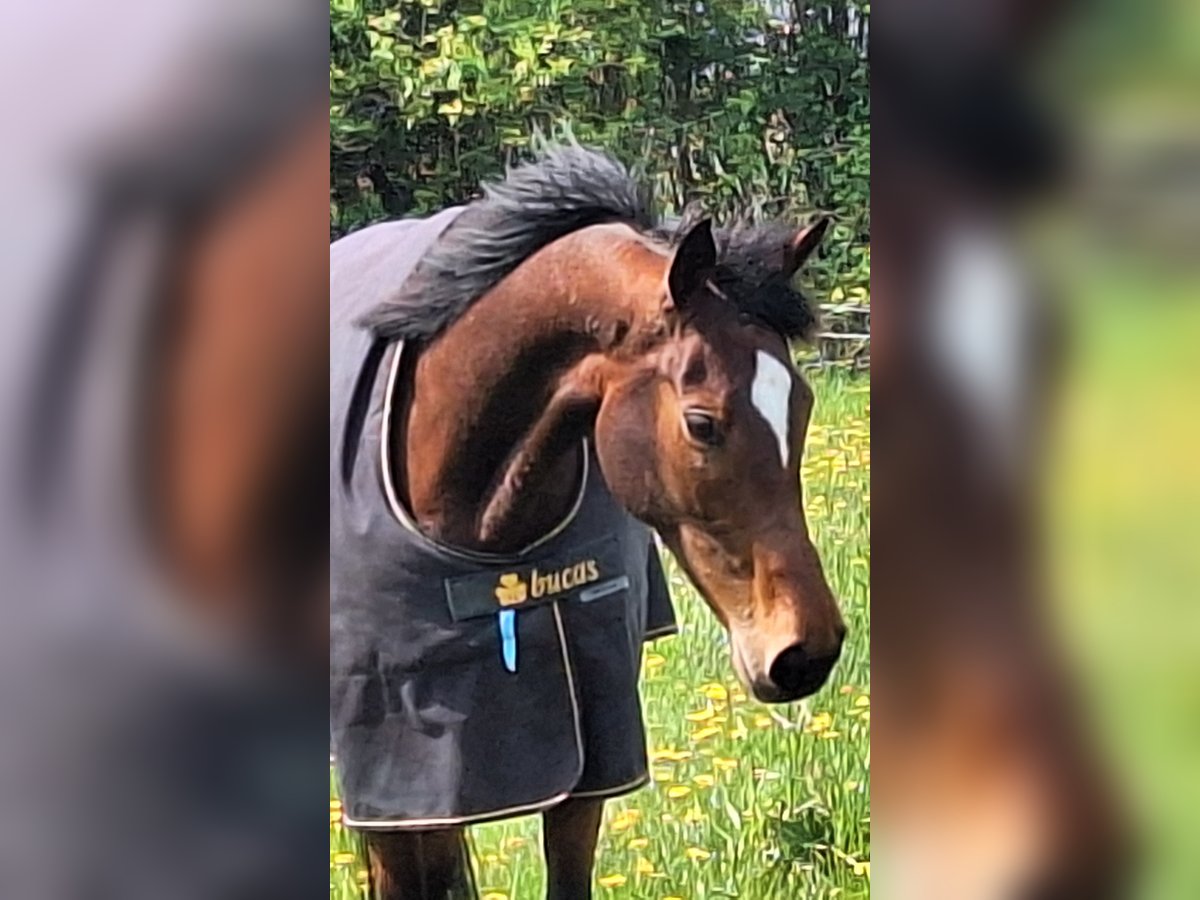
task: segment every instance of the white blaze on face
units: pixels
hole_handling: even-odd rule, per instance
[[[778,359],[765,351],[759,350],[756,354],[756,367],[751,392],[751,400],[756,409],[770,427],[778,442],[781,463],[786,469],[789,453],[790,395],[792,388],[792,375],[790,369]]]
[[[1021,260],[1009,239],[997,227],[981,223],[959,226],[942,240],[934,274],[928,334],[934,359],[947,383],[966,403],[978,427],[985,432],[984,444],[1002,466],[1016,466],[1021,460],[1027,381],[1032,293]]]

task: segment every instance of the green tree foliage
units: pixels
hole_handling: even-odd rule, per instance
[[[834,214],[833,239],[811,276],[817,287],[865,297],[869,272],[869,88],[865,33],[870,7],[841,0],[547,0],[331,0],[331,209],[334,237],[384,217],[426,213],[473,197],[481,180],[498,176],[525,151],[535,128],[550,133],[566,125],[580,142],[603,147],[646,170],[669,210],[697,200],[717,215],[749,207],[799,218],[818,210]]]

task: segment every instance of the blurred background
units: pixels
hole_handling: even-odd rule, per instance
[[[1045,77],[1078,124],[1073,138],[1079,154],[1062,210],[1039,228],[1040,255],[1065,288],[1074,333],[1061,406],[1060,436],[1046,477],[1049,533],[1060,591],[1059,627],[1086,680],[1089,703],[1126,791],[1144,865],[1136,896],[1176,899],[1200,895],[1200,866],[1193,836],[1200,825],[1200,624],[1200,557],[1194,544],[1200,532],[1200,426],[1196,416],[1200,374],[1196,344],[1200,331],[1200,59],[1200,6],[1167,0],[1149,4],[1103,4],[1075,21]]]
[[[324,893],[323,773],[327,764],[324,437],[327,358],[328,131],[325,106],[328,23],[323,11],[288,3],[133,2],[118,9],[68,0],[49,8],[7,3],[0,14],[6,121],[0,153],[9,180],[0,248],[5,283],[0,334],[0,568],[0,895],[7,897],[297,897]]]
[[[1200,863],[1196,860],[1200,620],[1196,600],[1198,437],[1195,415],[1200,165],[1198,9],[1194,3],[912,2],[890,4],[873,19],[872,65],[873,345],[873,674],[881,693],[872,735],[874,888],[886,897],[1192,897],[1200,890]]]

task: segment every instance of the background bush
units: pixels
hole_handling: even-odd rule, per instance
[[[334,238],[380,218],[427,213],[471,198],[482,179],[498,176],[524,152],[534,127],[550,132],[566,124],[581,143],[603,146],[627,162],[643,165],[670,211],[697,200],[717,214],[748,205],[798,217],[825,210],[837,218],[824,255],[808,275],[821,295],[866,300],[869,274],[869,87],[866,51],[870,7],[837,0],[821,3],[781,0],[331,0],[331,223]]]

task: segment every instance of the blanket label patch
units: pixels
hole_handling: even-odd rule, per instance
[[[623,569],[623,560],[618,538],[608,537],[559,554],[520,564],[444,580],[445,591],[451,615],[454,621],[494,615],[501,610],[522,608],[559,600],[598,599],[629,586],[629,581]]]

